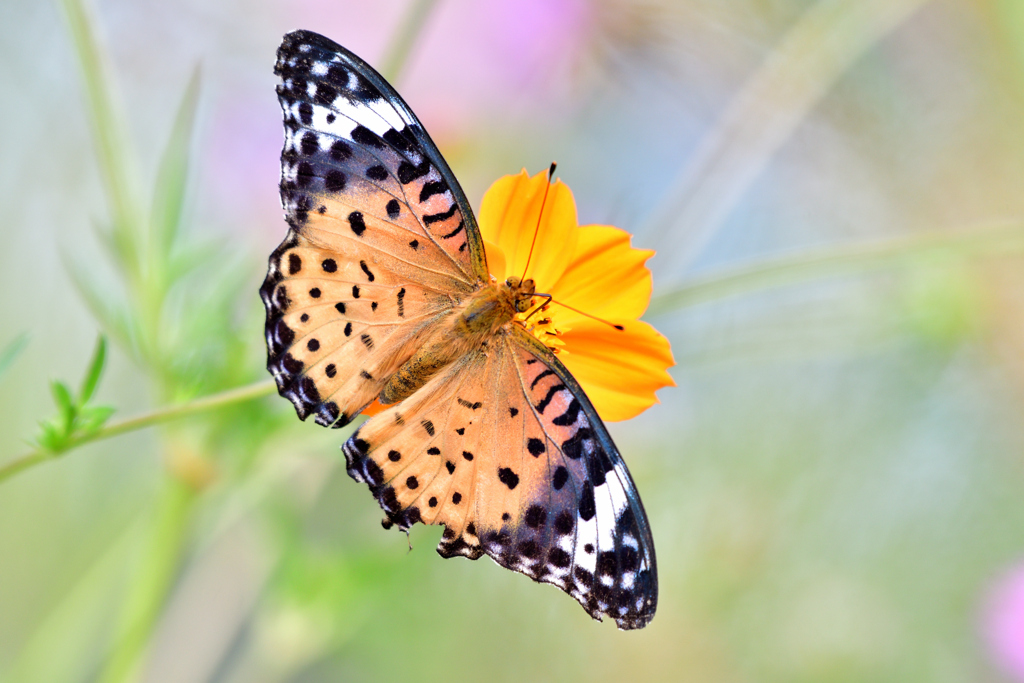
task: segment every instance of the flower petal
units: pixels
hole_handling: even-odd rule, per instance
[[[658,401],[654,391],[666,386],[676,386],[667,369],[675,364],[668,340],[647,323],[634,320],[619,319],[611,321],[626,328],[621,331],[593,320],[581,319],[561,336],[567,352],[559,355],[560,359],[582,386],[603,420],[616,421],[632,418]]]
[[[561,278],[550,291],[556,303],[560,301],[588,314],[607,319],[616,318],[635,319],[640,317],[648,305],[652,290],[651,274],[645,263],[656,252],[631,248],[631,234],[612,226],[588,225],[579,227],[576,250]],[[572,328],[583,317],[567,309],[557,312],[558,322]]]
[[[525,277],[532,277],[541,291],[553,286],[561,276],[569,262],[565,255],[575,252],[578,229],[576,207],[571,190],[559,180],[549,184],[546,170],[531,177],[524,170],[517,175],[504,177],[495,182],[484,196],[479,215],[479,222],[484,239],[493,243],[501,249],[506,259],[506,276],[523,274],[529,262],[529,269]]]
[[[484,242],[487,264],[490,274],[500,282],[504,282],[506,278],[506,259],[503,250],[495,244],[485,239]]]

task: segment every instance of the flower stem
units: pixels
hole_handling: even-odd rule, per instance
[[[395,83],[398,79],[408,60],[408,56],[426,24],[430,14],[438,3],[438,0],[411,0],[410,4],[401,23],[392,38],[381,61],[380,73],[391,83]]]
[[[14,459],[0,466],[0,483],[28,468],[59,456],[75,448],[91,442],[105,439],[188,416],[209,411],[233,404],[264,397],[273,393],[276,387],[272,380],[266,380],[238,388],[211,395],[183,404],[161,408],[138,416],[113,423],[94,432],[87,433],[71,439],[63,449],[56,452],[44,449],[37,449]]]
[[[1013,253],[1024,250],[1024,223],[1017,221],[950,233],[896,238],[857,245],[820,248],[722,270],[701,278],[695,278],[652,298],[648,315],[659,315],[708,301],[817,278],[857,273],[883,267],[898,265],[924,257],[945,256],[959,257]]]

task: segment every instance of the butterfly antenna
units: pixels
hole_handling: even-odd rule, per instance
[[[599,317],[592,315],[561,302],[553,299],[551,299],[551,303],[558,305],[578,313],[584,316],[609,326],[619,331],[624,331],[624,326],[612,323]]]
[[[556,300],[554,300],[551,294],[543,293],[537,293],[533,296],[539,297],[543,297],[547,300],[535,307],[523,320],[524,323],[535,314],[546,308],[548,304],[553,303],[578,313],[584,316],[610,326],[619,331],[624,331],[624,326],[612,323],[608,321],[580,310]]]
[[[525,279],[539,232],[541,221],[552,179],[558,163],[553,161],[549,167],[548,176],[548,183],[545,188],[545,191],[538,220],[526,263],[520,280]]]

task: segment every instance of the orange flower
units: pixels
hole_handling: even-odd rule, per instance
[[[530,177],[524,169],[517,175],[506,176],[495,182],[485,194],[479,215],[479,225],[484,239],[489,269],[499,283],[514,275],[535,279],[537,291],[552,295],[552,303],[526,321],[525,313],[518,317],[544,342],[555,350],[564,364],[577,379],[604,421],[629,420],[657,402],[655,390],[675,384],[666,369],[674,364],[668,340],[647,323],[638,320],[649,303],[653,281],[645,263],[655,252],[631,248],[629,234],[613,226],[578,225],[575,203],[571,190],[559,180],[549,185],[546,171]],[[590,315],[606,320],[610,325],[586,316]]]

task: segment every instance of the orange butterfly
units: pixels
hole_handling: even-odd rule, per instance
[[[275,70],[286,131],[280,191],[290,231],[269,259],[269,273],[260,291],[267,310],[268,365],[282,395],[292,400],[301,419],[313,415],[318,424],[339,428],[379,402],[381,411],[363,424],[343,446],[351,477],[366,483],[386,513],[385,525],[405,530],[417,522],[446,526],[437,551],[444,557],[488,555],[502,566],[554,585],[573,596],[596,620],[607,614],[623,629],[643,628],[655,614],[658,589],[654,547],[644,509],[627,469],[591,402],[565,366],[535,333],[546,325],[543,315],[524,322],[540,310],[533,280],[511,276],[500,282],[491,278],[485,245],[470,205],[444,159],[406,103],[376,71],[349,51],[316,33],[301,30],[284,36]]]

